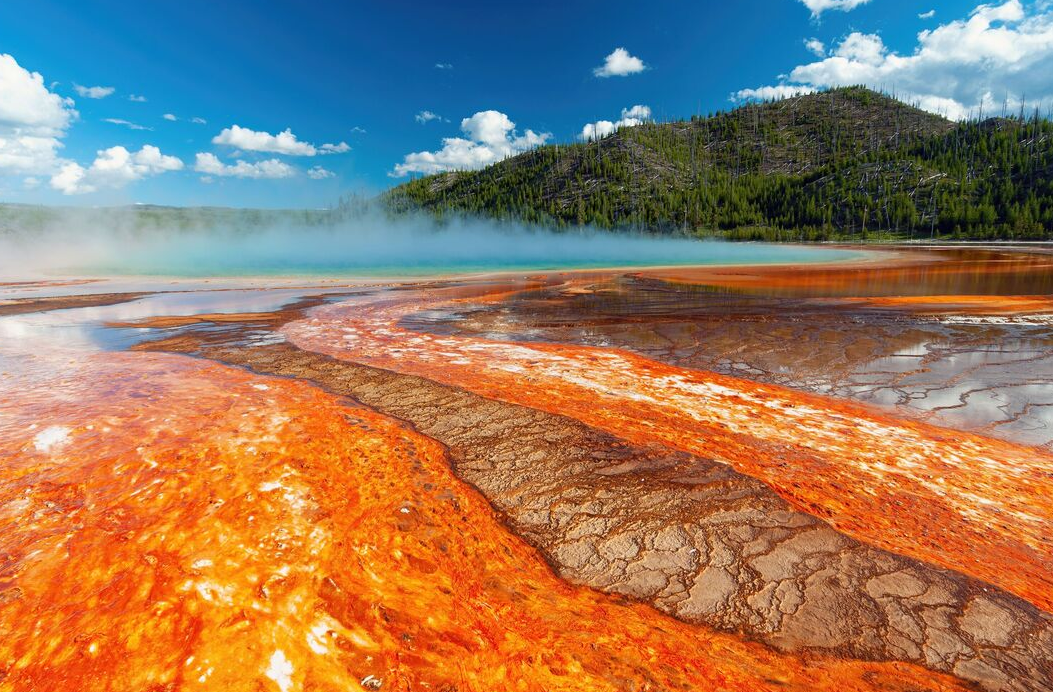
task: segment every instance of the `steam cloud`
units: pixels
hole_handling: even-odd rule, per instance
[[[236,212],[209,210],[168,210],[144,226],[142,213],[129,209],[100,210],[52,210],[46,221],[30,224],[0,219],[0,279],[55,276],[158,275],[182,276],[334,274],[342,275],[458,273],[471,271],[608,266],[630,266],[814,261],[821,252],[834,259],[835,252],[788,246],[759,246],[581,230],[556,231],[470,219],[439,221],[423,216],[389,216],[380,212],[367,212],[346,220],[319,222],[296,212]]]

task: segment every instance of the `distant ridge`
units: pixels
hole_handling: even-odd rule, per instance
[[[345,218],[363,204],[352,197],[345,197],[334,209],[260,209],[207,206],[201,207],[182,207],[147,204],[140,204],[106,207],[70,207],[6,203],[0,203],[0,235],[41,232],[48,229],[69,228],[120,228],[132,231],[188,231],[209,232],[215,230],[250,232],[266,227],[289,226],[320,226],[333,223]]]
[[[422,209],[438,214],[460,212],[559,225],[589,224],[607,228],[626,228],[739,238],[816,240],[881,236],[1041,239],[1053,237],[1053,123],[1035,114],[956,123],[863,87],[848,87],[771,102],[747,104],[730,111],[683,121],[645,124],[621,129],[598,141],[543,146],[476,171],[442,173],[410,181],[385,193],[384,200],[395,211]]]

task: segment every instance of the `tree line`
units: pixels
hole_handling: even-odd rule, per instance
[[[425,208],[438,215],[468,213],[560,226],[581,225],[745,239],[804,240],[894,238],[1053,239],[1053,122],[1037,113],[951,122],[867,89],[852,87],[781,101],[756,104],[687,121],[645,124],[620,130],[596,141],[544,146],[478,171],[452,172],[417,179],[389,191],[385,201],[394,210]]]

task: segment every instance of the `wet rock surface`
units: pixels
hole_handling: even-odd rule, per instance
[[[1053,308],[1019,314],[973,313],[952,302],[930,312],[923,303],[883,304],[881,300],[842,301],[807,297],[749,294],[667,282],[643,277],[620,277],[612,281],[598,281],[590,290],[567,292],[554,287],[524,293],[501,302],[465,306],[459,313],[418,314],[405,322],[410,329],[445,334],[472,334],[507,340],[534,340],[626,349],[666,363],[890,407],[918,419],[1053,450]]]
[[[131,301],[149,294],[140,292],[138,293],[120,293],[92,294],[31,298],[21,298],[0,300],[0,316],[28,314],[45,311],[84,307],[107,306]]]
[[[456,475],[476,486],[505,517],[510,527],[542,552],[561,577],[649,603],[679,619],[740,633],[786,651],[817,650],[870,660],[903,660],[952,674],[985,690],[1047,690],[1053,688],[1053,617],[984,582],[870,547],[835,531],[812,516],[793,509],[764,484],[716,462],[654,446],[634,446],[568,418],[489,399],[424,379],[340,361],[280,343],[245,349],[233,334],[211,331],[151,343],[150,348],[194,353],[264,373],[306,379],[413,425],[418,431],[447,445]]]

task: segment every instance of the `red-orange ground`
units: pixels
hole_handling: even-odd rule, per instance
[[[626,604],[558,580],[534,551],[506,531],[485,501],[451,475],[440,445],[371,412],[354,408],[303,383],[267,378],[178,356],[119,354],[83,358],[51,376],[0,378],[0,690],[327,690],[561,690],[692,689],[719,690],[955,690],[949,679],[911,666],[780,656],[763,647],[674,621],[646,607]]]
[[[399,319],[420,309],[439,307],[444,299],[433,292],[373,304],[319,308],[311,318],[289,325],[284,331],[296,345],[342,358],[426,377],[488,396],[570,416],[638,443],[658,442],[729,463],[744,473],[762,479],[796,506],[826,519],[837,528],[870,544],[978,577],[1014,593],[1048,611],[1053,608],[1053,458],[1039,450],[896,418],[860,405],[726,376],[678,368],[618,350],[553,344],[495,342],[473,337],[421,334],[400,328]],[[446,301],[500,300],[499,292],[484,298],[446,297]]]

